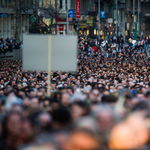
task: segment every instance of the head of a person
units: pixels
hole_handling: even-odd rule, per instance
[[[32,97],[31,100],[31,107],[35,107],[35,108],[39,107],[39,101],[38,97]]]
[[[11,137],[15,137],[13,138],[17,137],[16,138],[20,137],[22,130],[22,117],[20,113],[16,112],[12,112],[14,111],[7,113],[7,115],[3,118],[2,123],[2,137],[6,138]]]
[[[57,83],[53,82],[51,84],[51,90],[55,90],[56,88],[56,84]]]
[[[66,107],[69,107],[70,103],[70,94],[66,92],[67,93],[62,93],[61,100],[62,105]]]
[[[72,132],[67,141],[67,145],[66,149],[69,150],[84,149],[94,150],[95,148],[95,150],[100,148],[99,145],[98,140],[95,134],[89,130],[77,129],[73,131]]]
[[[144,92],[144,96],[146,100],[149,100],[150,98],[150,90],[147,90]]]

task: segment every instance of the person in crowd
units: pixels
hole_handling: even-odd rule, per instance
[[[149,133],[150,127],[150,59],[147,51],[143,51],[141,42],[134,46],[123,40],[123,35],[111,37],[104,44],[101,37],[100,41],[96,38],[78,37],[78,45],[79,53],[77,57],[77,72],[51,72],[51,84],[48,88],[48,71],[24,71],[22,68],[22,60],[12,60],[4,61],[0,60],[0,150],[24,150],[41,149],[45,150],[49,149],[58,150],[110,150],[135,149],[150,150],[149,141],[150,137]],[[0,39],[0,51],[9,43],[13,44],[16,48],[16,42],[14,38],[7,38],[6,40]],[[51,97],[48,96],[48,90],[51,90]]]
[[[15,49],[22,49],[23,47],[23,43],[21,42],[16,42],[15,38],[11,37],[12,38],[7,37],[5,40],[2,38],[0,38],[0,54],[6,54],[8,52],[12,52],[14,48]]]

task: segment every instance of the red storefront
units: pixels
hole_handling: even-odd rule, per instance
[[[66,33],[66,19],[62,19],[57,17],[55,17],[56,24],[55,25],[55,34],[60,35],[65,35]],[[73,34],[73,24],[71,24],[69,23],[68,31],[70,32],[68,32],[70,35]]]

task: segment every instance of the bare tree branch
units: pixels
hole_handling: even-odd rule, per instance
[[[33,12],[32,16],[33,15],[36,19],[36,21],[35,23],[31,23],[31,26],[37,26],[36,28],[42,29],[40,28],[42,28],[40,24],[37,22],[40,21],[45,29],[46,27],[48,32],[49,31],[51,32],[54,25],[55,25],[54,21],[55,17],[58,17],[61,12],[61,11],[57,2],[56,0],[55,2],[55,6],[54,4],[50,4],[50,0],[44,0],[44,6],[40,7],[39,8],[39,4],[36,3],[37,1],[32,0],[28,1],[29,3],[25,2],[28,0],[14,0],[14,1],[8,4],[6,8],[7,10],[8,8],[10,13],[14,11],[15,11],[14,18],[15,16],[16,21],[15,32],[15,36],[17,36],[17,34],[21,33],[21,24],[22,20],[21,17],[22,13],[26,15],[26,18],[30,18],[31,14],[29,14],[29,10],[32,10]],[[44,23],[43,17],[48,18],[52,21],[51,22],[48,26],[45,21]],[[43,11],[44,13],[44,15],[38,14],[39,10]],[[34,3],[35,2],[35,5]]]

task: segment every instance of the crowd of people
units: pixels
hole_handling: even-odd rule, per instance
[[[22,42],[17,42],[15,38],[13,37],[9,38],[8,36],[6,39],[0,38],[0,54],[6,54],[8,52],[12,52],[14,48],[15,49],[19,49],[22,48]]]
[[[48,72],[31,71],[31,72],[22,70],[22,60],[18,60],[0,61],[0,150],[75,150],[125,150],[129,149],[134,150],[150,150],[150,144],[149,142],[150,136],[149,132],[150,128],[150,59],[148,50],[144,48],[143,43],[139,44],[124,43],[123,36],[106,40],[100,40],[83,37],[78,37],[78,47],[79,51],[77,59],[77,72],[51,72],[51,97],[47,96],[48,84]]]

